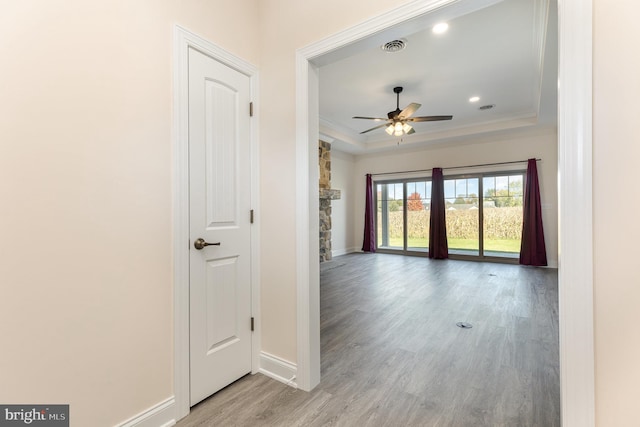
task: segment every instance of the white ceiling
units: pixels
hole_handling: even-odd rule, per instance
[[[320,124],[321,138],[332,143],[332,148],[356,154],[379,151],[395,147],[400,143],[404,146],[417,146],[443,142],[470,136],[513,129],[555,125],[557,81],[557,25],[555,0],[462,0],[454,7],[448,7],[345,47],[315,60],[320,69]],[[452,121],[411,123],[417,133],[401,138],[387,135],[383,128],[364,134],[359,133],[382,123],[376,121],[352,119],[353,116],[383,117],[396,108],[395,86],[403,86],[404,90],[400,97],[400,110],[413,101],[423,105],[413,116],[436,115],[453,115]],[[399,38],[406,40],[407,49],[396,53],[383,52],[380,45]],[[433,24],[445,20],[449,25],[448,31],[438,36],[432,32]],[[494,109],[482,111],[478,107],[495,103]],[[473,95],[481,98],[476,104],[468,101]]]

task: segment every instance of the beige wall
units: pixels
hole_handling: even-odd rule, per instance
[[[594,102],[593,119],[594,141],[594,240],[596,407],[597,425],[602,427],[638,425],[638,386],[640,382],[640,334],[635,326],[640,312],[640,273],[638,269],[638,243],[640,239],[640,192],[635,174],[640,156],[640,106],[638,99],[640,92],[640,57],[637,42],[640,38],[640,30],[636,22],[640,12],[640,3],[633,0],[620,0],[615,2],[596,0],[594,4]]]
[[[450,167],[538,158],[543,160],[537,163],[543,209],[543,221],[549,266],[557,267],[558,253],[557,186],[557,135],[554,127],[535,131],[521,131],[489,137],[480,136],[416,150],[401,148],[374,155],[357,156],[356,160],[355,177],[361,190],[355,192],[354,238],[362,242],[363,232],[365,174],[428,169],[435,167]],[[526,170],[526,162],[515,166]],[[483,169],[471,169],[467,172],[486,171]],[[454,173],[462,173],[468,171],[458,170]],[[494,167],[486,170],[496,170]],[[445,171],[445,176],[450,172]]]
[[[95,1],[79,0],[3,2],[0,18],[0,101],[0,337],[0,403],[70,403],[73,426],[110,426],[122,421],[173,395],[171,166],[172,24],[179,23],[248,60],[258,64],[256,0],[218,1],[139,0]]]
[[[360,249],[362,242],[355,239],[353,231],[354,227],[354,205],[355,193],[360,190],[359,181],[354,172],[355,159],[352,155],[332,149],[332,187],[341,191],[341,199],[332,201],[332,247],[333,253],[341,254]]]

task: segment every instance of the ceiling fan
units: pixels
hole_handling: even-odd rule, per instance
[[[406,122],[419,122],[434,121],[451,120],[453,116],[449,115],[435,116],[428,116],[410,117],[422,105],[417,103],[411,103],[403,110],[399,110],[399,94],[403,91],[403,87],[394,87],[393,90],[397,97],[397,106],[396,110],[392,111],[387,114],[388,118],[381,118],[356,116],[352,119],[364,119],[378,121],[384,121],[385,123],[359,133],[363,134],[383,127],[385,127],[386,132],[390,135],[400,136],[404,134],[412,134],[416,131]]]

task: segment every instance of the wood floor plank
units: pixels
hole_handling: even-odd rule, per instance
[[[557,270],[451,260],[434,260],[385,254],[350,254],[321,265],[321,384],[308,394],[258,374],[246,376],[193,408],[190,415],[178,423],[178,427],[215,426],[560,426]],[[470,322],[472,329],[457,328],[455,322]]]

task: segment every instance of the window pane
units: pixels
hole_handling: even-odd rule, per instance
[[[486,194],[489,192],[495,191],[495,177],[484,177],[483,180],[483,188]]]
[[[399,200],[401,203],[403,199],[403,187],[402,183],[397,183],[395,184],[394,185],[394,200]]]
[[[406,190],[408,195],[412,195],[411,194],[416,192],[416,186],[415,182],[409,182],[407,183],[406,184]]]
[[[445,180],[444,183],[444,187],[445,199],[451,198],[455,198],[455,180]]]
[[[523,194],[523,175],[517,175],[513,176],[509,176],[509,186],[510,194],[514,196],[522,196]]]
[[[459,179],[457,180],[456,181],[456,197],[466,197],[467,193],[467,180],[465,179]]]
[[[414,251],[428,251],[429,219],[430,213],[429,208],[430,198],[429,200],[430,193],[426,194],[427,183],[425,181],[415,182],[407,183],[407,249]]]
[[[483,233],[484,255],[489,256],[511,257],[515,258],[519,256],[522,226],[523,210],[523,199],[522,192],[523,174],[518,175],[489,177],[484,179],[495,179],[496,187],[489,187],[485,186],[484,191],[485,195],[483,221]]]
[[[468,197],[473,197],[477,198],[479,194],[479,190],[478,186],[479,184],[479,180],[477,179],[470,179],[469,181],[468,179],[468,184],[467,188],[468,194],[467,192]]]
[[[389,184],[378,184],[380,202],[379,206],[378,217],[378,237],[377,246],[381,248],[392,249],[404,249],[403,238],[404,233],[403,220],[403,183],[391,183]]]
[[[449,253],[454,254],[475,255],[479,255],[479,214],[477,190],[479,182],[479,178],[462,179],[452,180],[445,180],[445,198],[446,222]],[[447,183],[455,186],[455,193],[446,194]],[[468,190],[470,189],[476,189],[476,194]]]
[[[496,178],[495,176],[496,182],[496,189],[497,191],[504,190],[508,190],[508,176],[497,176]]]

